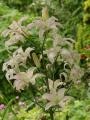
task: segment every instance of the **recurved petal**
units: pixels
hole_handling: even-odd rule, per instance
[[[47,110],[51,107],[53,106],[52,102],[48,102],[45,107],[45,110]]]

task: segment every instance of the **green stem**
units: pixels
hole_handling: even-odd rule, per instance
[[[34,100],[33,102],[37,105],[43,109],[45,108],[40,104],[39,103],[36,98],[35,95],[34,90],[33,92],[33,88],[31,88],[32,95]],[[31,87],[32,87],[32,86],[31,85]]]
[[[44,54],[43,54],[45,42],[46,40],[46,32],[43,40],[41,52],[42,56],[42,65],[44,69]]]
[[[43,40],[41,53],[42,55],[42,63],[43,69],[45,69],[44,60],[44,53],[43,55],[44,47],[46,39],[47,31],[44,36],[44,40]],[[46,80],[47,92],[50,92],[48,79],[47,70],[46,72]],[[49,112],[51,120],[54,120],[53,111],[51,107],[49,111]]]
[[[49,112],[51,120],[54,120],[54,117],[52,107]]]

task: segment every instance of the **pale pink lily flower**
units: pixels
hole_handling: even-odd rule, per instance
[[[65,88],[62,88],[58,90],[57,89],[58,86],[63,84],[63,82],[61,82],[58,80],[57,79],[54,83],[53,81],[49,79],[48,82],[49,80],[49,86],[50,92],[49,93],[45,93],[42,97],[42,99],[44,99],[48,101],[45,107],[45,110],[47,110],[51,107],[58,105],[63,108],[65,106],[67,101],[71,99],[71,97],[70,96],[66,96],[64,95],[65,93]]]

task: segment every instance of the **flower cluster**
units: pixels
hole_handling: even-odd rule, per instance
[[[47,10],[47,8],[44,8],[42,12],[42,17],[39,18],[35,20],[31,23],[26,25],[23,28],[21,24],[23,20],[23,19],[17,22],[19,23],[14,22],[10,27],[10,30],[2,33],[6,35],[4,36],[7,36],[13,32],[18,31],[15,33],[21,35],[24,37],[28,36],[28,35],[30,31],[32,34],[33,29],[35,30],[33,35],[38,35],[40,43],[40,45],[42,49],[39,49],[42,51],[36,51],[36,48],[32,48],[32,46],[29,47],[24,50],[23,51],[22,47],[18,48],[15,52],[14,51],[12,56],[8,61],[3,64],[3,71],[6,71],[6,76],[7,80],[14,80],[13,84],[17,91],[23,90],[30,85],[38,89],[35,90],[41,93],[38,94],[41,98],[46,100],[46,103],[45,110],[47,110],[55,106],[63,107],[66,105],[67,101],[71,99],[72,97],[65,95],[65,93],[67,89],[68,82],[72,82],[74,84],[82,78],[83,72],[79,65],[80,57],[78,53],[73,49],[73,46],[74,40],[73,40],[69,38],[63,38],[59,35],[59,31],[58,27],[60,26],[62,27],[58,22],[58,21],[55,17],[51,17],[49,18]],[[46,47],[47,45],[47,38],[50,38],[50,42],[52,43],[50,47]],[[36,78],[40,78],[38,77],[44,77],[43,81],[37,82],[36,82]],[[18,42],[18,38],[15,42],[12,40],[6,41],[12,43],[8,45],[13,45],[13,44]],[[34,95],[32,90],[31,88],[32,94],[33,94],[35,103],[37,103],[37,101],[38,97]],[[30,62],[30,66],[26,64]],[[25,68],[25,70],[22,69],[21,66]],[[41,88],[44,90],[40,91],[40,89]],[[39,84],[40,82],[43,84]],[[20,40],[22,40],[21,37]],[[25,32],[26,31],[27,31],[29,32]],[[17,36],[12,36],[15,37]]]
[[[34,50],[33,48],[28,47],[24,52],[22,48],[17,49],[13,54],[13,55],[10,60],[4,63],[3,66],[3,71],[6,71],[6,76],[7,80],[13,80],[11,79],[16,80],[14,82],[14,86],[15,86],[17,90],[23,89],[25,85],[26,87],[27,85],[30,81],[27,80],[29,74],[30,78],[31,77],[33,73],[32,74],[32,71],[30,75],[30,70],[29,70],[26,72],[20,72],[20,68],[18,67],[23,66],[25,66],[27,59],[28,58],[30,58],[30,52]]]

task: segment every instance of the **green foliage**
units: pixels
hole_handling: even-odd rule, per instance
[[[5,27],[9,25],[10,24],[12,20],[16,19],[17,20],[21,15],[20,11],[19,13],[18,10],[12,9],[11,9],[4,4],[2,3],[0,3],[0,32],[5,29]]]
[[[29,5],[30,4],[31,4],[33,0],[0,0],[5,3],[10,7],[16,8],[20,10],[23,10],[24,11],[25,9],[26,11]]]
[[[90,12],[89,14],[90,10],[90,0],[86,0],[84,3],[84,11],[83,22],[87,24],[89,23],[90,25],[89,19],[90,21]]]
[[[90,118],[90,100],[83,100],[79,101],[81,100],[77,100],[73,102],[66,106],[65,107],[62,111],[55,112],[54,115],[54,119],[57,120],[68,120],[66,119],[73,120],[89,120]],[[14,111],[12,112],[10,108],[7,110],[7,114],[5,115],[4,120],[7,120],[8,117],[8,120],[12,120],[10,119],[17,120],[31,120],[29,119],[33,120],[37,120],[35,119],[39,120],[41,119],[50,120],[49,115],[45,113],[44,114],[44,110],[43,112],[42,109],[36,106],[37,107],[35,107],[32,109],[28,111],[25,110],[25,108],[20,108],[18,112],[18,114],[16,114],[16,117],[13,113]],[[0,120],[2,120],[2,116],[4,111],[1,111],[0,114]]]
[[[78,25],[77,37],[76,48],[80,53],[88,57],[90,57],[89,54],[90,56],[90,49],[89,51],[90,47],[90,15],[89,10],[90,8],[89,3],[90,5],[90,0],[86,0],[84,3],[84,10],[83,19],[83,23],[80,25]]]
[[[64,36],[71,37],[75,39],[76,39],[77,22],[78,23],[81,21],[82,17],[82,4],[83,0],[74,0],[76,1],[70,0],[52,0],[52,4],[51,2],[50,7],[51,8],[50,12],[56,16],[63,25],[63,29],[60,31],[62,31],[62,35]]]
[[[88,53],[89,51],[89,50],[83,48],[87,48],[90,44],[90,25],[79,25],[77,35],[78,40],[76,44],[76,49],[83,54],[90,54]],[[85,52],[86,53],[84,53],[84,52]],[[88,51],[88,52],[87,52],[87,51]]]
[[[31,110],[27,112],[23,109],[20,110],[17,116],[18,120],[23,120],[21,119],[26,120],[31,120],[29,119],[33,120],[37,120],[35,119],[39,120],[45,118],[46,118],[46,116],[42,110],[43,109],[41,109],[37,107],[36,107]]]
[[[67,108],[63,110],[63,111],[59,116],[60,120],[68,120],[66,119],[73,120],[89,120],[90,118],[90,100],[85,100],[87,101],[76,101],[72,104],[67,107],[65,107]]]

